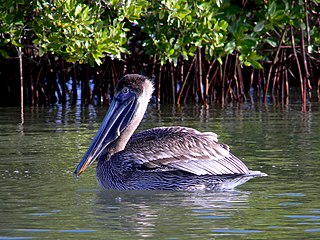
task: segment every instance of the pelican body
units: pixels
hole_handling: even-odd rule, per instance
[[[148,78],[137,74],[128,74],[119,80],[114,98],[104,119],[97,133],[87,151],[74,172],[77,177],[84,171],[97,159],[96,176],[100,186],[107,189],[135,190],[139,189],[166,190],[197,190],[228,189],[233,188],[255,177],[267,175],[258,171],[252,171],[239,159],[230,152],[227,145],[219,143],[216,134],[211,132],[200,132],[194,129],[185,127],[162,127],[154,128],[134,134],[134,132],[141,122],[154,89],[153,84]]]

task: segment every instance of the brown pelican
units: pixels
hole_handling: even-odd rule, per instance
[[[108,189],[124,189],[128,190],[141,189],[180,190],[215,189],[233,188],[245,182],[254,177],[267,175],[258,171],[250,171],[244,163],[230,152],[227,145],[218,143],[217,134],[210,132],[200,132],[191,128],[183,127],[159,127],[133,134],[143,117],[154,89],[151,81],[146,77],[135,74],[125,75],[118,83],[115,95],[108,111],[98,131],[85,155],[75,170],[76,178],[84,171],[97,159],[96,175],[99,185]]]

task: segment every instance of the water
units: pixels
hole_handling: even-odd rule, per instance
[[[206,109],[197,106],[178,108],[162,106],[159,110],[151,105],[139,130],[157,126],[183,125],[193,127],[202,131],[213,131],[217,133],[221,142],[227,143],[235,154],[243,159],[251,169],[267,172],[270,177],[254,179],[232,191],[208,192],[132,191],[106,191],[99,188],[95,180],[95,170],[92,166],[75,182],[73,175],[73,171],[88,146],[107,109],[90,107],[67,107],[33,108],[25,110],[23,126],[21,123],[20,108],[0,108],[0,239],[245,239],[320,239],[320,206],[319,202],[320,190],[320,146],[319,142],[320,130],[320,112],[318,106],[310,106],[309,112],[301,113],[299,105],[291,105],[287,108],[280,106],[242,105],[223,108],[216,106]]]

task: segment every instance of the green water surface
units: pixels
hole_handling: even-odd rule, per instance
[[[252,169],[269,173],[268,177],[254,179],[232,191],[190,192],[156,191],[107,191],[99,188],[95,179],[95,167],[91,167],[75,181],[73,171],[82,157],[101,122],[106,111],[106,107],[64,107],[58,106],[50,107],[26,108],[23,117],[24,124],[21,124],[20,108],[0,108],[0,239],[245,239],[320,239],[320,112],[318,106],[309,106],[307,113],[301,113],[299,105],[279,106],[270,106],[243,104],[223,108],[214,105],[207,109],[200,106],[182,107],[163,106],[159,108],[150,106],[142,123],[138,130],[159,126],[170,126],[179,125],[192,127],[202,131],[213,131],[217,133],[220,141],[229,145],[233,153],[242,159]]]

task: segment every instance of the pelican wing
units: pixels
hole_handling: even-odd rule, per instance
[[[250,171],[242,161],[229,152],[229,148],[225,145],[219,143],[216,134],[209,132],[202,133],[191,128],[179,127],[160,127],[141,132],[132,136],[128,143],[125,152],[130,153],[135,165],[144,169],[144,170],[171,169],[181,170],[198,175],[204,175],[245,174]]]

